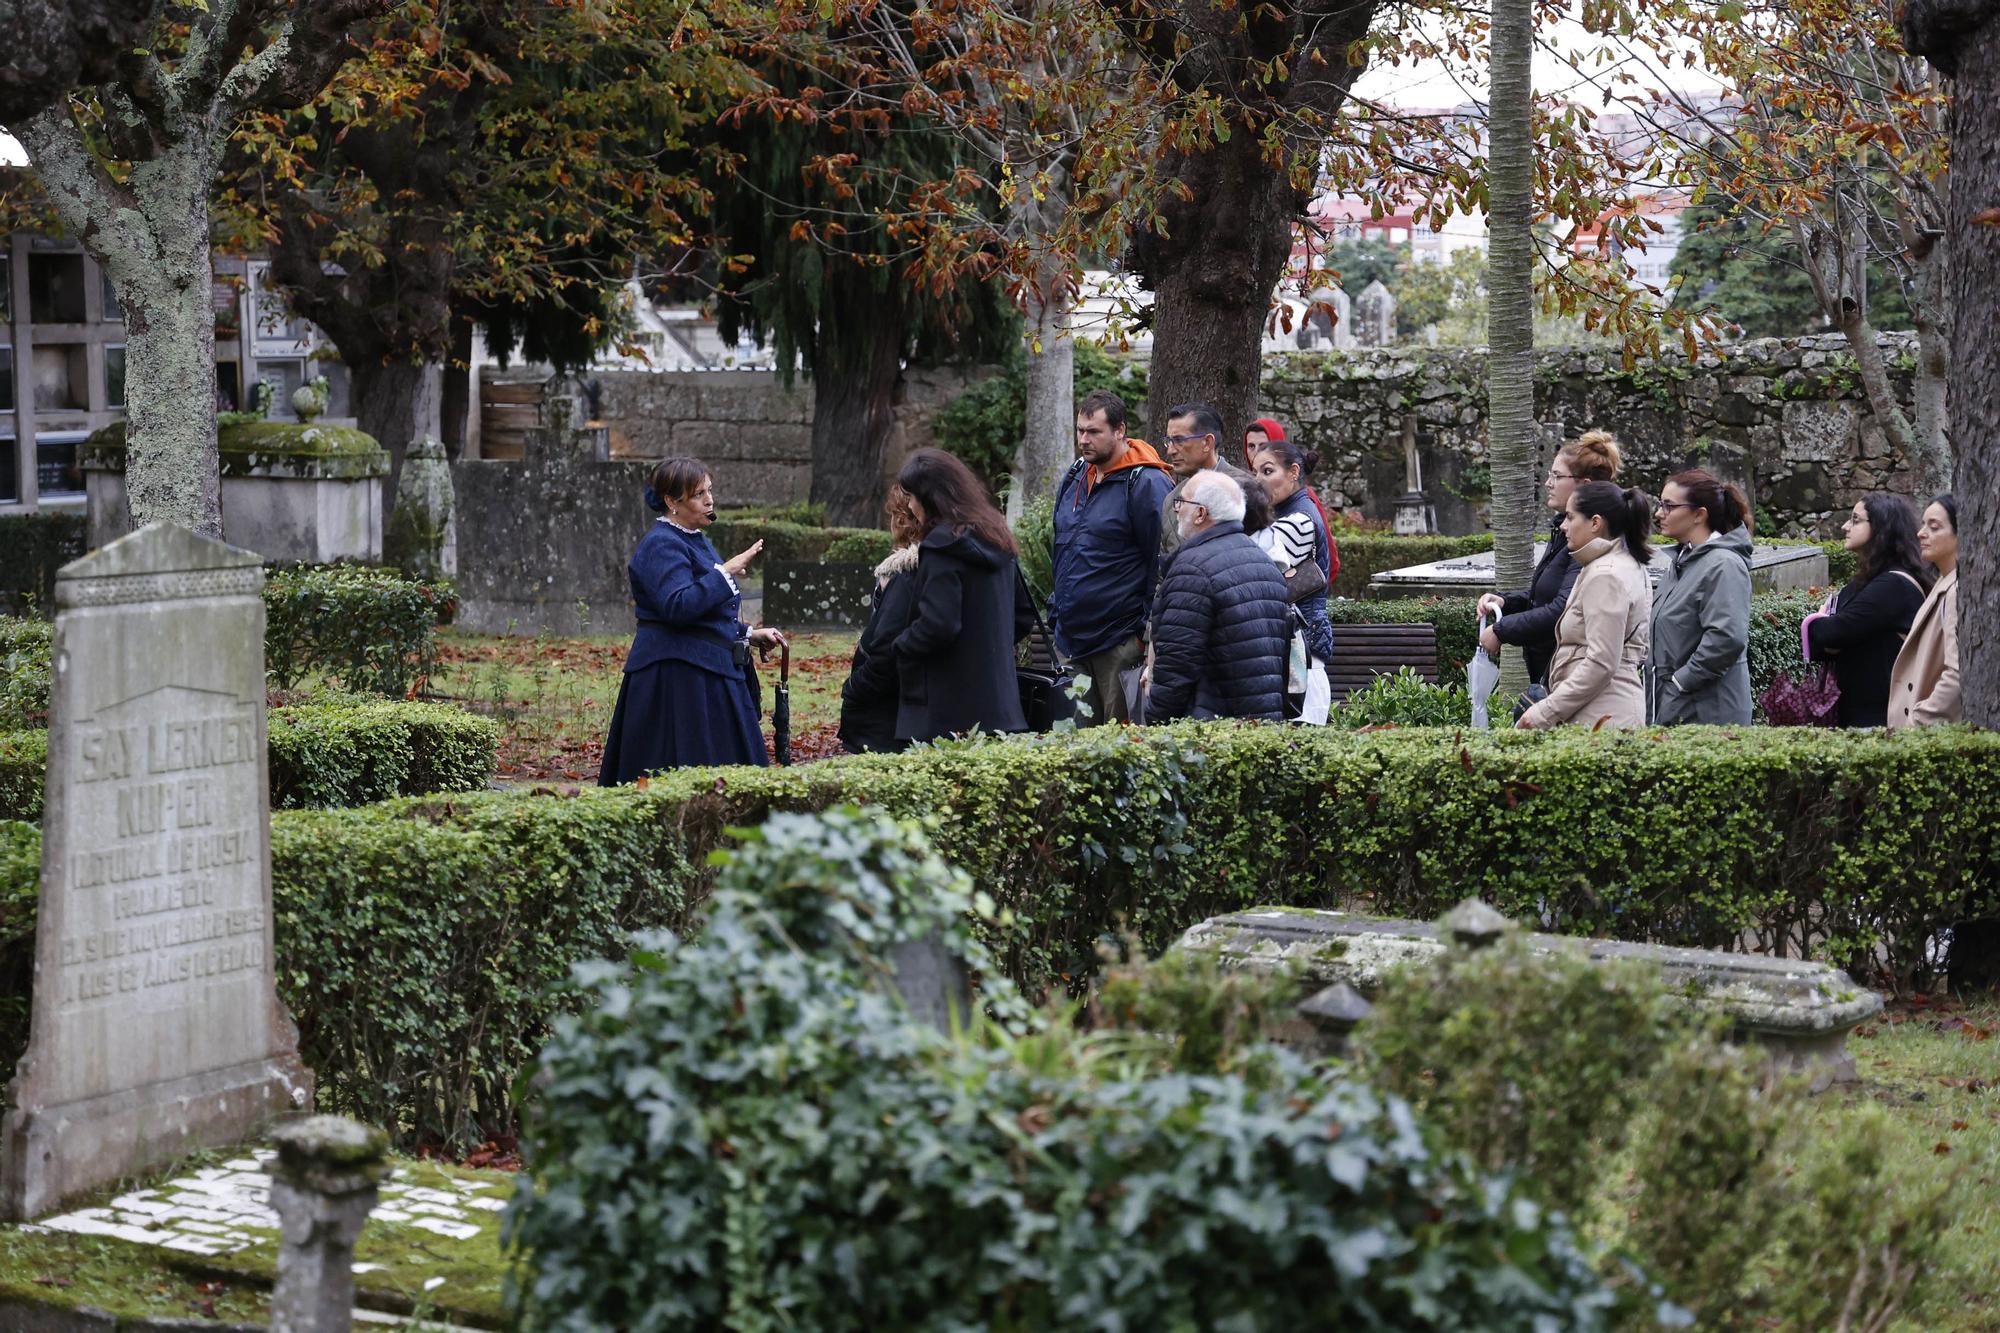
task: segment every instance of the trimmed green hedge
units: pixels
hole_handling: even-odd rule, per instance
[[[566,796],[489,793],[273,816],[281,980],[329,1108],[436,1137],[508,1120],[511,1082],[543,1040],[574,962],[618,953],[629,929],[691,929],[728,829],[759,824],[772,810],[817,810],[860,800],[939,821],[937,841],[1012,918],[988,937],[996,958],[1030,995],[1076,983],[1096,969],[1099,940],[1128,928],[1156,951],[1201,918],[1262,903],[1363,907],[1428,920],[1475,891],[1506,913],[1559,930],[1723,948],[1753,930],[1819,956],[1848,959],[1879,946],[1899,973],[1921,974],[1925,941],[1940,926],[1989,911],[2000,891],[2000,735],[1945,727],[1889,736],[1810,730],[1688,728],[1656,733],[1397,731],[1366,733],[1222,723],[967,743],[790,768],[686,771],[654,778],[648,786]]]
[[[394,797],[485,790],[495,768],[498,726],[492,721],[450,706],[369,699],[346,699],[285,706],[269,711],[269,761],[272,804],[275,809],[360,805]],[[42,815],[48,732],[41,730],[0,732],[0,819],[39,820]]]
[[[418,688],[437,666],[436,625],[449,622],[457,604],[450,583],[410,580],[396,570],[370,566],[334,565],[271,568],[263,592],[267,615],[265,658],[268,676],[279,689],[290,689],[310,673],[322,672],[342,688],[400,698]]]
[[[1370,579],[1379,571],[1454,559],[1492,550],[1494,537],[1489,533],[1460,536],[1413,537],[1371,533],[1344,533],[1337,530],[1333,535],[1341,567],[1328,592],[1334,597],[1362,598],[1369,596]]]
[[[0,730],[40,726],[45,720],[49,702],[53,627],[51,622],[20,618],[0,618]]]
[[[46,510],[41,512],[0,516],[0,612],[39,609],[44,615],[53,610],[55,577],[61,566],[85,555],[87,524],[82,510]]]

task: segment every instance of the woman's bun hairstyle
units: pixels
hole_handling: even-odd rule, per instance
[[[1611,431],[1591,430],[1564,445],[1559,454],[1569,462],[1571,472],[1580,481],[1615,481],[1622,462],[1622,450],[1616,437]]]

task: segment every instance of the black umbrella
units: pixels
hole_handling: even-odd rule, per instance
[[[774,693],[772,711],[772,721],[774,733],[774,752],[778,765],[789,765],[791,761],[789,690],[789,642],[783,642],[780,646],[781,659],[780,668],[780,681]]]

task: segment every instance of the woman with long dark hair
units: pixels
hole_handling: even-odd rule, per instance
[[[661,515],[637,545],[628,567],[637,624],[605,746],[599,781],[604,786],[623,784],[660,769],[689,766],[768,763],[753,688],[752,648],[765,650],[785,642],[779,630],[746,626],[738,617],[741,599],[737,581],[764,545],[760,540],[725,562],[701,531],[714,521],[715,503],[710,472],[698,459],[676,458],[661,461],[653,471],[647,501]]]
[[[899,485],[892,487],[885,508],[893,550],[875,569],[876,583],[869,619],[857,643],[848,678],[842,690],[838,735],[844,747],[852,753],[895,751],[904,747],[895,735],[900,698],[894,643],[912,621],[915,609],[918,544],[923,536],[909,495]]]
[[[1525,711],[1516,724],[1526,730],[1567,723],[1635,730],[1645,724],[1647,709],[1641,667],[1648,653],[1652,594],[1645,566],[1653,559],[1651,499],[1636,488],[1620,488],[1608,481],[1591,481],[1575,486],[1567,497],[1560,533],[1579,571],[1565,601],[1548,670],[1548,694]]]
[[[1808,660],[1828,662],[1839,686],[1838,721],[1842,727],[1877,727],[1886,726],[1891,672],[1910,627],[1935,578],[1923,563],[1917,540],[1918,518],[1913,503],[1901,496],[1876,491],[1857,501],[1844,525],[1845,547],[1857,554],[1856,576],[1801,627]]]
[[[1960,666],[1957,636],[1958,612],[1956,563],[1957,551],[1956,507],[1953,495],[1940,495],[1925,509],[1917,536],[1923,558],[1939,573],[1936,581],[1914,620],[1892,669],[1887,724],[1889,729],[1962,721]]]
[[[1670,477],[1656,506],[1661,531],[1678,543],[1672,563],[1655,590],[1651,612],[1651,649],[1648,671],[1650,716],[1659,725],[1692,724],[1748,725],[1752,715],[1748,651],[1751,590],[1751,531],[1749,506],[1741,489],[1694,468]]]
[[[1015,543],[1004,518],[977,477],[961,460],[939,449],[913,451],[898,476],[922,533],[914,577],[914,613],[893,644],[899,678],[899,701],[894,734],[901,741],[920,741],[982,729],[988,732],[1025,731],[1013,645],[1025,634],[1032,614],[1016,594],[1021,584]]]

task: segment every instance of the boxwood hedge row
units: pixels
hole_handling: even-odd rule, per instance
[[[498,729],[492,721],[450,706],[361,698],[289,705],[269,710],[269,772],[273,809],[368,804],[401,795],[477,791],[486,787],[494,771]],[[47,732],[42,730],[0,731],[0,819],[40,820],[47,755]]]
[[[1001,965],[1031,995],[1079,982],[1094,969],[1098,940],[1124,927],[1158,949],[1203,917],[1262,903],[1345,905],[1428,920],[1471,892],[1549,929],[1724,948],[1751,934],[1798,955],[1877,960],[1908,976],[1922,970],[1926,940],[1944,924],[1992,909],[2000,889],[2000,735],[1953,728],[1889,736],[1803,730],[1694,728],[1632,735],[1414,730],[1365,733],[1209,724],[948,745],[903,756],[842,759],[797,768],[684,771],[619,791],[408,798],[364,808],[282,812],[272,818],[280,980],[329,1106],[428,1136],[464,1135],[509,1116],[511,1083],[542,1041],[577,960],[618,954],[630,929],[690,929],[707,891],[710,853],[775,810],[817,810],[857,801],[936,821],[936,841],[1009,916],[988,941]]]

